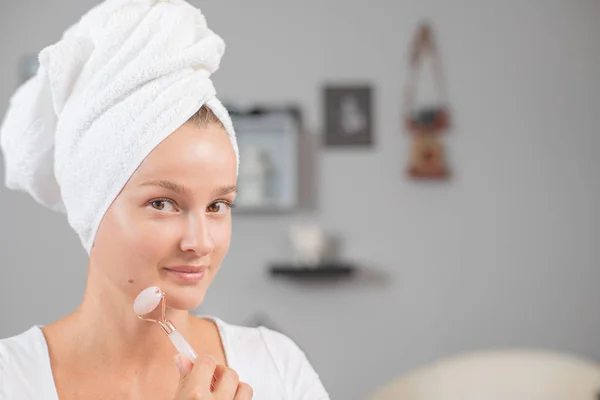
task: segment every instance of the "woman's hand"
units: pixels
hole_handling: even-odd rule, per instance
[[[174,400],[251,400],[253,395],[253,389],[247,384],[239,381],[238,374],[233,370],[223,365],[218,365],[213,357],[209,356],[199,356],[195,365],[189,360],[181,355],[177,355],[175,360],[180,373],[180,380]]]

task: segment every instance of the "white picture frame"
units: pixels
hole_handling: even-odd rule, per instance
[[[246,113],[232,112],[231,116],[234,124],[240,155],[240,172],[238,178],[238,194],[236,200],[235,212],[240,213],[257,212],[264,213],[293,211],[298,205],[298,146],[300,125],[297,114],[293,110],[283,109],[266,110],[258,113]]]

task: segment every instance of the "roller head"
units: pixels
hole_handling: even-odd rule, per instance
[[[133,308],[135,313],[141,316],[149,313],[153,311],[160,303],[163,293],[161,289],[156,286],[152,286],[141,291],[134,301]]]

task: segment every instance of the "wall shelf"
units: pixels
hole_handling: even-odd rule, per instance
[[[355,273],[357,269],[355,266],[349,264],[335,263],[324,264],[318,267],[300,266],[292,264],[281,264],[273,264],[269,269],[270,275],[276,277],[284,277],[296,279],[313,279],[315,280],[350,277]]]

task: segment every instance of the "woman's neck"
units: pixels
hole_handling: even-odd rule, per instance
[[[172,398],[180,377],[172,357],[178,352],[158,324],[140,320],[133,311],[133,301],[135,296],[128,287],[117,287],[105,277],[96,275],[90,271],[83,301],[73,313],[62,319],[43,328],[48,346],[51,366],[58,395],[67,398],[109,398],[108,394],[113,398]],[[186,311],[167,309],[167,317],[188,340],[198,354],[211,354],[220,362],[226,365],[227,361],[217,326],[210,321],[197,318]]]
[[[175,353],[173,345],[157,323],[140,320],[133,311],[133,299],[129,298],[123,291],[108,284],[103,285],[100,279],[89,279],[82,303],[73,313],[44,329],[46,335],[55,340],[65,340],[74,351],[94,360],[95,365],[119,365],[125,368],[137,369],[136,366],[143,365],[172,363],[172,358]],[[185,337],[193,337],[194,318],[186,311],[167,309],[167,317]]]

